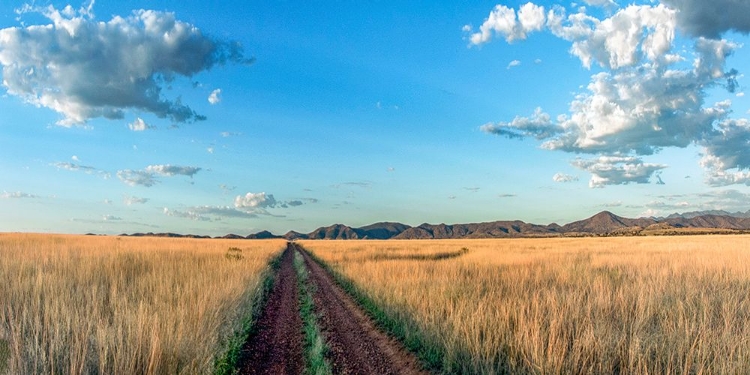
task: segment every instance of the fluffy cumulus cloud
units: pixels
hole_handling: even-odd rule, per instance
[[[518,40],[526,39],[528,33],[541,30],[545,22],[545,12],[544,7],[535,5],[531,3],[527,3],[517,11],[504,5],[498,5],[493,9],[488,17],[479,28],[479,31],[470,35],[469,39],[472,44],[477,45],[489,42],[494,34],[499,34],[503,36],[507,42],[512,42]],[[463,30],[471,30],[471,26],[466,25]]]
[[[202,169],[198,167],[186,166],[175,166],[167,164],[168,165],[150,165],[145,168],[146,172],[164,176],[169,176],[182,175],[192,177]]]
[[[175,166],[167,164],[165,165],[150,165],[142,170],[131,170],[129,169],[117,171],[117,175],[120,180],[126,184],[132,186],[140,186],[149,187],[153,186],[159,182],[158,176],[170,177],[179,175],[192,177],[202,169],[200,167],[186,166]]]
[[[137,10],[126,16],[115,16],[106,22],[95,19],[91,6],[77,10],[69,6],[61,10],[51,6],[27,6],[16,11],[23,17],[25,13],[39,13],[46,19],[48,23],[5,28],[0,30],[0,67],[2,67],[3,85],[9,94],[19,97],[28,103],[57,111],[63,118],[57,123],[66,126],[81,124],[93,118],[122,119],[128,110],[151,113],[178,123],[199,120],[204,118],[177,98],[171,99],[164,95],[164,87],[179,77],[189,77],[218,65],[229,63],[250,63],[239,44],[204,35],[197,27],[177,19],[173,13],[148,10]]]
[[[233,206],[197,206],[182,210],[176,210],[164,208],[163,213],[168,216],[184,218],[199,221],[220,221],[223,219],[234,218],[245,219],[256,218],[260,216],[278,216],[271,213],[268,209],[275,208],[288,208],[300,206],[306,203],[301,200],[277,201],[272,194],[268,194],[264,192],[256,193],[249,192],[244,195],[239,195],[235,197]],[[312,204],[318,201],[314,199],[305,199]]]
[[[136,118],[132,123],[128,124],[129,129],[133,131],[145,131],[145,130],[154,128],[154,127],[146,123],[143,119],[139,118]]]
[[[210,94],[208,98],[208,102],[213,105],[218,104],[221,100],[221,89],[214,89]]]
[[[577,158],[571,164],[576,167],[590,172],[592,176],[589,182],[589,186],[593,188],[599,188],[609,185],[617,185],[633,183],[648,183],[653,174],[662,169],[666,168],[666,165],[649,163],[644,163],[641,159],[634,157],[601,156],[593,159],[587,159]]]
[[[154,186],[158,182],[153,174],[143,171],[132,170],[126,169],[128,170],[121,170],[117,172],[117,177],[124,183],[131,186],[140,186],[149,187]]]
[[[239,209],[251,209],[249,210],[258,209],[271,208],[276,206],[277,202],[272,194],[266,194],[265,192],[255,193],[249,192],[244,195],[238,195],[235,199],[234,206]]]
[[[579,59],[583,67],[597,70],[584,90],[573,97],[569,104],[569,112],[553,116],[539,108],[530,116],[518,116],[512,120],[486,124],[480,127],[485,132],[509,138],[535,138],[543,148],[592,157],[575,159],[571,165],[592,173],[591,187],[615,184],[662,182],[657,173],[666,165],[643,163],[643,156],[654,155],[664,148],[696,145],[704,149],[701,165],[706,169],[707,181],[710,185],[750,184],[750,121],[733,117],[730,101],[714,103],[708,101],[708,90],[718,88],[734,93],[738,88],[739,71],[727,68],[727,60],[740,45],[718,37],[730,30],[746,33],[750,32],[750,3],[731,0],[708,2],[697,0],[664,0],[663,4],[633,5],[617,9],[615,2],[588,0],[586,4],[614,8],[607,18],[598,18],[588,14],[585,8],[569,11],[560,5],[546,8],[529,3],[515,11],[499,4],[476,33],[467,26],[472,46],[487,43],[496,35],[509,42],[526,39],[529,31],[545,31],[570,43],[570,53]],[[688,30],[688,49],[676,41],[680,29]],[[543,15],[532,23],[521,21],[520,13]]]

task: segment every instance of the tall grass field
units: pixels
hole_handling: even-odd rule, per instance
[[[285,247],[284,241],[251,241],[15,234],[0,234],[0,374],[203,374],[213,372],[216,361],[226,349],[227,341],[240,330],[261,287],[262,278],[269,270],[269,261]]]
[[[750,236],[685,236],[681,237],[659,237],[409,241],[302,241],[303,246],[355,285],[355,290],[370,300],[398,326],[394,329],[421,342],[423,350],[443,373],[491,374],[750,374]]]

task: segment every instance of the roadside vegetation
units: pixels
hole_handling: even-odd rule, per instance
[[[246,331],[270,270],[269,263],[286,246],[283,241],[255,241],[13,234],[0,234],[0,373],[15,374],[83,373],[194,374],[212,374],[222,361],[231,361],[232,343]]]
[[[309,282],[309,274],[304,261],[300,253],[296,251],[294,253],[294,265],[297,276],[300,300],[300,313],[302,318],[305,341],[306,374],[315,375],[331,375],[331,368],[325,356],[328,349],[320,330],[314,304],[312,286]]]
[[[453,374],[632,373],[684,374],[689,373],[750,373],[750,289],[750,236],[694,236],[683,237],[406,241],[302,241],[303,246],[328,265],[362,302],[372,304],[367,310],[383,325],[423,358],[431,369]],[[449,257],[435,255],[462,253]]]

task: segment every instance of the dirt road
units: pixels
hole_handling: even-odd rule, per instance
[[[242,350],[239,366],[240,374],[301,374],[304,369],[304,365],[302,320],[299,313],[297,277],[293,264],[294,248],[289,244],[282,257],[281,264],[272,290],[266,305],[257,323],[255,334],[251,337]]]
[[[301,374],[304,370],[304,341],[299,306],[297,279],[293,264],[294,251],[299,251],[303,256],[309,272],[309,282],[313,285],[315,309],[319,319],[318,323],[329,348],[327,358],[334,374],[424,374],[417,359],[401,347],[399,343],[378,330],[372,321],[334,281],[330,275],[296,244],[290,242],[282,257],[281,267],[277,275],[272,292],[257,325],[256,332],[243,349],[239,369],[241,374]]]
[[[422,374],[418,360],[410,353],[403,349],[399,343],[378,330],[370,318],[361,310],[347,293],[337,285],[328,273],[295,244],[290,244],[303,254],[310,275],[309,279],[314,288],[314,300],[317,312],[320,317],[319,324],[330,350],[328,357],[334,374]]]

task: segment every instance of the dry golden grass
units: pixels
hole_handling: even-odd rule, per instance
[[[351,280],[390,315],[420,334],[427,344],[442,349],[442,366],[445,373],[628,374],[746,374],[750,372],[750,236],[690,236],[686,237],[659,237],[412,241],[303,241],[303,245]],[[456,252],[465,247],[469,249],[468,254],[441,260],[404,256]]]
[[[76,374],[89,373],[112,374],[191,374],[210,373],[228,338],[240,329],[241,319],[249,313],[251,301],[259,289],[270,259],[284,247],[284,241],[251,241],[15,234],[0,234],[0,373],[19,374]],[[227,256],[229,247],[239,248],[234,250]],[[1,358],[5,347],[5,358]]]

